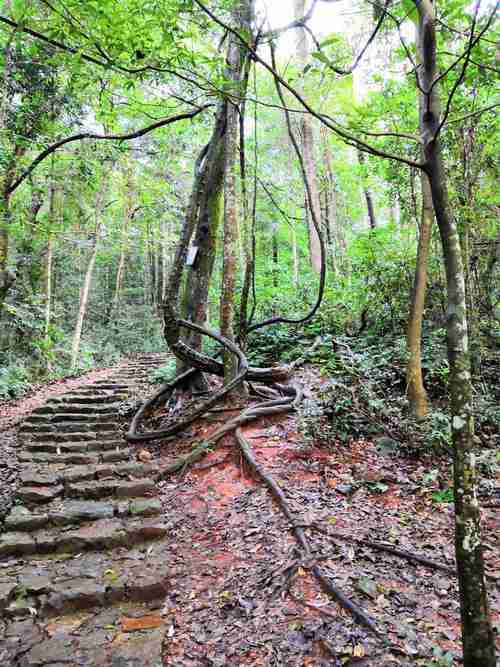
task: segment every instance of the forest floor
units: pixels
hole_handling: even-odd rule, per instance
[[[441,496],[435,479],[450,480],[450,461],[410,458],[377,446],[377,440],[352,439],[346,443],[332,442],[325,448],[306,441],[299,431],[296,414],[261,419],[242,429],[260,464],[278,482],[299,524],[304,526],[315,557],[326,575],[374,621],[381,635],[377,637],[356,623],[352,617],[324,594],[305,563],[297,568],[298,549],[291,527],[265,487],[246,468],[233,437],[229,435],[201,462],[160,484],[160,492],[171,536],[165,556],[169,571],[170,588],[163,612],[166,628],[163,654],[165,667],[224,666],[353,666],[432,665],[443,667],[460,664],[460,618],[456,578],[451,573],[385,552],[375,542],[421,556],[449,567],[454,567],[453,503],[436,501]],[[498,635],[500,628],[500,519],[494,503],[483,511],[485,559],[489,576],[492,619]],[[164,464],[185,454],[235,412],[227,411],[198,422],[172,444],[147,447]],[[297,378],[310,392],[321,381],[312,367],[300,371]]]

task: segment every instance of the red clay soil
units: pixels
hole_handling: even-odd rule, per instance
[[[447,652],[450,665],[460,665],[460,623],[456,580],[451,575],[351,541],[331,538],[328,533],[383,542],[453,567],[453,505],[435,502],[430,495],[437,490],[424,477],[428,470],[420,461],[380,453],[373,442],[359,439],[344,445],[333,441],[327,450],[305,443],[297,431],[295,415],[262,419],[243,429],[261,466],[277,480],[301,526],[319,525],[320,530],[305,528],[315,557],[326,575],[373,619],[380,633],[378,638],[357,623],[322,591],[305,562],[296,567],[299,551],[288,522],[266,488],[247,471],[232,435],[227,437],[198,464],[160,484],[166,514],[171,527],[171,540],[165,557],[170,571],[171,586],[163,612],[166,623],[163,657],[165,667],[193,667],[201,665],[260,666],[350,666],[437,665],[432,656]],[[493,622],[500,629],[500,598],[499,521],[494,509],[484,511],[485,556],[488,567]],[[159,449],[165,463],[187,452],[219,424],[199,422],[184,439]],[[220,421],[231,416],[221,412]],[[449,477],[447,465],[442,472]]]

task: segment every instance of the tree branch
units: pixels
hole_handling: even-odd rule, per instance
[[[214,13],[199,0],[194,0],[195,4],[211,18],[216,23],[224,29],[229,31],[237,37],[245,46],[255,61],[262,65],[278,82],[292,94],[295,98],[309,113],[341,138],[344,142],[370,154],[387,159],[391,159],[415,168],[423,169],[425,164],[396,155],[381,150],[361,140],[338,127],[330,120],[320,113],[315,111],[305,99],[271,66],[256,52],[243,36],[216,16]]]
[[[19,186],[36,168],[44,159],[63,146],[69,143],[85,139],[109,140],[126,141],[141,137],[158,128],[186,119],[191,119],[208,108],[214,106],[211,104],[207,104],[190,112],[186,112],[167,118],[158,121],[144,128],[128,134],[114,135],[103,135],[91,133],[80,133],[65,138],[53,144],[40,153],[7,190],[7,194],[12,194]]]

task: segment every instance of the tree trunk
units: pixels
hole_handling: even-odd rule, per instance
[[[236,162],[238,151],[238,138],[239,122],[238,105],[230,101],[227,105],[225,159],[223,261],[221,298],[220,303],[220,327],[221,335],[234,342],[235,293],[236,289],[237,260],[239,233],[236,187]],[[240,82],[248,82],[248,77],[244,75],[247,53],[238,40],[231,36],[229,40],[227,63],[228,67],[228,76],[236,92],[244,96],[246,92],[241,90]],[[248,0],[239,0],[233,10],[234,23],[238,31],[250,29],[252,14],[252,2]],[[226,383],[232,380],[238,373],[238,364],[234,354],[224,351],[224,379]]]
[[[326,213],[325,217],[328,241],[328,255],[330,259],[332,272],[334,276],[337,274],[338,255],[340,249],[336,243],[338,234],[337,207],[337,202],[335,184],[335,180],[333,171],[331,147],[329,141],[329,134],[322,127],[323,150],[326,178],[325,203]]]
[[[97,196],[96,205],[96,224],[89,259],[81,292],[78,314],[73,338],[71,358],[71,369],[77,368],[83,324],[86,313],[95,263],[99,247],[99,238],[102,224],[101,217],[104,208],[104,204],[107,190],[108,178],[103,178],[103,184]]]
[[[224,190],[223,258],[222,279],[220,303],[220,331],[222,335],[230,340],[234,340],[234,318],[237,263],[237,245],[238,241],[237,226],[237,218],[236,175],[235,171],[236,163],[238,116],[237,107],[229,102],[227,109],[226,140],[226,168]],[[225,351],[224,356],[224,376],[225,382],[229,382],[237,373],[237,361],[232,353]],[[237,49],[237,45],[233,45],[233,49]]]
[[[302,150],[305,175],[309,186],[310,200],[307,196],[308,206],[312,206],[317,222],[321,221],[321,209],[314,154],[314,136],[312,119],[308,114],[304,114],[301,125]],[[319,237],[312,220],[312,216],[308,216],[309,242],[311,265],[315,272],[321,273],[321,245]],[[298,34],[296,48],[300,68],[305,68],[308,62],[309,52],[308,38],[306,30],[301,27],[297,29]],[[294,0],[295,19],[300,20],[305,15],[305,0]]]
[[[85,275],[84,281],[80,296],[80,302],[74,334],[72,347],[71,362],[71,368],[75,370],[77,367],[83,324],[87,308],[95,262],[97,256],[100,230],[100,224],[97,224],[92,244],[91,252]]]
[[[448,199],[446,176],[439,137],[434,137],[440,123],[440,112],[437,86],[432,86],[438,75],[436,56],[435,5],[429,0],[414,1],[419,13],[418,42],[421,53],[420,83],[426,94],[425,105],[422,120],[425,167],[429,178],[436,218],[441,236],[447,283],[447,339],[450,373],[451,421],[454,450],[455,546],[460,597],[464,667],[496,667],[495,642],[490,620],[481,538],[480,514],[476,491],[477,477],[473,438],[474,430],[471,375],[467,331],[467,322],[464,274],[459,237]]]
[[[52,296],[52,289],[53,245],[53,240],[52,235],[49,235],[46,251],[45,274],[45,324],[44,328],[46,337],[48,338],[51,320]]]
[[[421,221],[418,245],[414,285],[411,300],[407,334],[407,344],[409,356],[407,368],[407,394],[410,405],[410,410],[417,420],[421,420],[425,418],[428,412],[427,396],[423,382],[421,360],[421,344],[422,326],[427,285],[427,270],[432,228],[434,213],[432,201],[432,195],[428,177],[423,171],[421,175],[422,197],[422,204]]]
[[[375,215],[375,211],[373,201],[373,197],[370,188],[363,182],[363,190],[366,202],[367,208],[368,217],[370,229],[375,229],[378,225],[377,220]],[[360,166],[364,167],[366,163],[365,156],[363,152],[358,150],[358,159]]]
[[[422,201],[421,206],[421,216],[414,284],[411,299],[407,333],[407,344],[409,356],[407,368],[407,393],[411,412],[417,420],[423,420],[428,414],[428,403],[422,375],[421,356],[421,346],[422,326],[427,286],[427,272],[434,214],[431,188],[428,177],[425,173],[421,171],[420,176]],[[422,121],[425,108],[425,98],[422,92],[419,96],[419,104],[420,132],[424,131]],[[419,47],[419,59],[423,56]]]
[[[293,283],[295,288],[297,288],[299,283],[299,260],[296,231],[293,226],[291,230],[292,246],[292,250],[293,272]]]

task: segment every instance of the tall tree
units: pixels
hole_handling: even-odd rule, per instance
[[[314,209],[316,220],[321,221],[321,208],[314,150],[315,145],[313,120],[309,114],[303,114],[301,124],[301,139],[305,174],[308,182],[308,195],[306,199],[307,205]],[[308,223],[311,265],[317,273],[321,273],[321,243],[312,219],[312,214],[306,217]],[[304,26],[300,26],[296,30],[297,34],[296,45],[297,59],[302,72],[307,65],[310,53],[308,34]],[[300,21],[305,15],[306,0],[294,0],[294,9],[296,21]]]
[[[422,140],[425,158],[425,170],[429,179],[435,215],[440,233],[447,280],[447,316],[446,323],[450,377],[451,418],[454,452],[455,544],[460,597],[464,662],[465,667],[492,667],[496,665],[495,642],[490,620],[481,538],[481,523],[477,492],[477,473],[474,449],[474,426],[465,285],[460,239],[448,197],[447,178],[440,137],[440,132],[445,119],[441,114],[439,95],[439,71],[437,59],[436,3],[429,0],[414,0],[419,18],[417,39],[422,65],[418,73],[419,84],[425,99],[421,116]],[[479,6],[476,2],[474,19],[470,31],[469,51],[456,84],[457,87],[465,72],[470,55]],[[447,115],[451,101],[449,97],[445,113]]]

